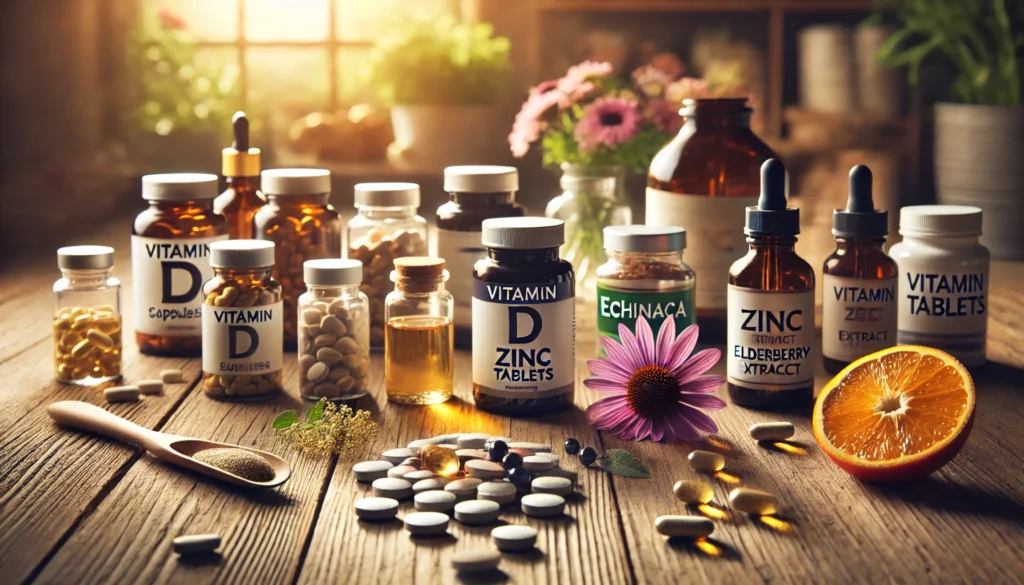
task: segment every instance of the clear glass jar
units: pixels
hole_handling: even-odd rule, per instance
[[[420,202],[420,187],[413,183],[363,183],[355,185],[355,203],[358,213],[348,224],[348,257],[364,264],[363,281],[360,289],[370,299],[370,337],[371,347],[380,349],[384,346],[384,329],[386,320],[384,306],[385,299],[391,290],[389,279],[396,258],[414,256],[424,256],[428,253],[427,224],[425,219],[416,213]]]
[[[565,243],[561,249],[561,257],[573,264],[577,284],[576,291],[578,297],[586,301],[593,301],[596,293],[596,268],[607,260],[602,243],[602,231],[605,227],[615,225],[628,225],[632,223],[632,210],[623,195],[625,176],[625,167],[592,167],[580,165],[563,164],[560,185],[563,193],[550,201],[546,207],[545,216],[565,221]]]
[[[211,244],[211,264],[215,275],[203,287],[204,303],[202,309],[202,351],[203,389],[207,396],[223,400],[246,401],[265,399],[282,390],[283,346],[283,317],[282,286],[272,277],[271,268],[274,262],[274,243],[255,240],[229,240]]]
[[[149,202],[149,207],[134,219],[131,240],[132,245],[133,319],[136,342],[141,354],[190,357],[201,355],[201,287],[213,274],[209,261],[209,243],[228,239],[228,224],[223,216],[213,212],[213,199],[217,194],[217,176],[210,174],[174,173],[150,175],[142,177],[142,197]]]
[[[405,404],[428,405],[447,401],[453,394],[454,355],[453,336],[454,301],[443,285],[449,276],[442,259],[423,257],[406,257],[394,260],[395,270],[391,276],[396,288],[386,297],[385,372],[385,385],[389,401]]]
[[[677,334],[696,322],[695,305],[695,271],[683,261],[683,252],[686,246],[686,231],[679,227],[638,226],[610,226],[604,229],[604,244],[610,260],[597,269],[597,328],[599,334],[619,340],[618,327],[622,323],[634,332],[636,320],[640,317],[646,318],[656,336],[662,324],[668,317],[674,319]],[[598,355],[604,355],[603,345],[597,344]]]
[[[55,309],[53,331],[56,381],[80,385],[92,385],[121,378],[122,352],[121,286],[119,280],[111,276],[114,249],[104,246],[73,246],[58,249],[58,265],[64,276],[54,283]]]
[[[298,348],[301,395],[310,400],[347,400],[360,397],[368,393],[369,349],[369,300],[359,289],[362,278],[363,264],[355,260],[324,259],[305,261],[304,266],[304,279],[308,290],[298,298]]]
[[[306,260],[341,257],[341,223],[339,213],[330,205],[331,179],[329,171],[321,169],[273,169],[262,172],[262,189],[269,199],[268,204],[257,212],[254,220],[255,238],[275,242],[275,259],[272,275],[281,285],[285,324],[284,343],[288,349],[296,345],[297,299],[307,289],[303,280],[303,265]]]

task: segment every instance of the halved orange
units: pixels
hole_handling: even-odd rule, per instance
[[[925,476],[946,464],[960,451],[970,432],[975,408],[975,390],[973,380],[963,365],[947,353],[928,347],[903,345],[890,348],[868,355],[852,363],[825,385],[816,401],[812,421],[816,440],[828,456],[843,469],[861,480],[883,482],[903,481]]]

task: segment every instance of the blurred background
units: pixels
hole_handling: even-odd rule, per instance
[[[537,214],[560,192],[558,157],[545,159],[542,148],[510,150],[509,134],[531,87],[566,75],[570,67],[585,61],[606,62],[624,79],[657,76],[674,111],[681,97],[695,97],[694,83],[741,89],[754,111],[752,129],[782,156],[790,170],[793,200],[806,210],[803,222],[823,228],[819,239],[829,244],[830,211],[846,200],[846,174],[853,164],[866,163],[875,171],[877,202],[889,208],[936,199],[937,164],[952,164],[968,155],[955,151],[944,160],[936,148],[936,103],[947,101],[1005,107],[993,126],[1013,129],[988,140],[992,126],[964,126],[952,144],[973,145],[996,159],[1020,157],[1020,77],[1015,60],[1021,51],[1022,1],[976,0],[544,0],[7,0],[3,6],[2,104],[0,114],[0,230],[7,261],[43,246],[46,252],[113,219],[133,216],[145,206],[139,195],[139,177],[150,172],[220,172],[220,149],[230,144],[230,118],[236,110],[246,110],[253,123],[253,145],[264,149],[264,167],[313,166],[330,169],[334,182],[333,205],[351,215],[353,184],[364,181],[413,181],[423,185],[422,214],[430,219],[444,199],[440,176],[446,164],[515,164],[522,174],[519,200]],[[997,207],[1007,214],[1022,211],[1020,177],[1001,180],[999,167],[959,174],[958,185],[986,182],[986,194],[1015,193]],[[645,173],[629,171],[622,188],[636,218],[642,218]],[[971,64],[951,58],[963,43],[974,57]],[[934,58],[940,63],[926,74],[923,65]]]

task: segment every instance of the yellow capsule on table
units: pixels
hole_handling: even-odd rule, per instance
[[[722,470],[725,466],[725,458],[721,454],[709,451],[699,450],[694,450],[688,455],[688,460],[692,468],[697,471],[708,472],[716,472]]]
[[[425,469],[442,476],[449,476],[457,473],[460,469],[460,465],[458,457],[455,451],[449,448],[435,445],[430,445],[422,449],[420,453],[420,458]]]
[[[766,515],[777,513],[778,508],[778,498],[773,494],[766,492],[749,488],[735,488],[729,493],[728,500],[731,508],[735,510],[749,514]]]
[[[677,499],[687,504],[705,504],[709,502],[714,498],[714,492],[710,485],[702,481],[680,480],[673,487],[673,492]]]

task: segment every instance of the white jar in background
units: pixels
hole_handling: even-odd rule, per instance
[[[954,205],[905,206],[901,211],[900,229],[903,241],[891,247],[889,254],[898,264],[898,343],[929,346],[946,351],[969,367],[980,366],[986,362],[986,338],[989,303],[988,297],[990,256],[988,250],[979,243],[982,227],[982,211],[978,207]]]

